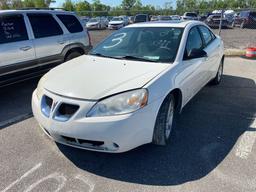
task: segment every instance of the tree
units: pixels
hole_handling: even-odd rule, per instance
[[[6,0],[1,0],[0,3],[0,9],[9,9],[9,5],[8,2],[10,1]]]
[[[33,0],[24,0],[23,2],[23,6],[28,8],[33,7],[35,7],[35,4]]]
[[[71,0],[66,0],[63,4],[63,8],[66,10],[70,11],[74,11],[75,10],[75,6]]]
[[[79,12],[79,15],[89,15],[85,12],[91,11],[91,7],[90,3],[86,2],[88,1],[82,1],[84,2],[80,2],[76,3],[75,8],[76,11]]]
[[[125,10],[129,10],[135,6],[135,4],[141,4],[141,2],[137,0],[123,0],[121,4],[122,8]]]

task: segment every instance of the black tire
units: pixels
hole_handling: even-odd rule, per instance
[[[154,130],[152,143],[157,145],[161,145],[163,146],[168,144],[170,139],[170,137],[173,133],[174,127],[175,129],[176,119],[176,112],[177,110],[175,108],[175,99],[173,95],[174,94],[171,94],[165,99],[161,106],[156,119]],[[171,104],[173,107],[173,113],[172,124],[170,127],[171,129],[169,130],[170,132],[168,136],[167,135],[167,129],[168,113],[170,106]]]
[[[218,69],[217,73],[215,77],[210,83],[212,85],[216,85],[220,84],[220,83],[222,79],[223,73],[224,63],[224,59],[222,59]]]
[[[80,52],[75,51],[70,53],[65,57],[65,62],[73,59],[82,55]]]

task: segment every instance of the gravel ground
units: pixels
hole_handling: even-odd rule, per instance
[[[248,47],[252,46],[256,47],[256,29],[245,29],[235,28],[233,29],[222,29],[221,34],[222,40],[223,38],[225,48],[228,49],[244,49]],[[218,30],[216,29],[214,29],[214,31],[217,35],[218,34]]]
[[[225,49],[244,49],[250,46],[255,46],[256,48],[256,29],[245,29],[236,28],[232,29],[222,29],[221,34],[221,36],[224,42]],[[96,44],[108,35],[115,31],[107,30],[94,30],[90,32],[93,44],[95,45]],[[217,35],[218,33],[218,29],[213,29],[213,30]]]

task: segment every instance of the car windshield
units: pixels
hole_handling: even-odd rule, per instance
[[[91,19],[90,18],[89,22],[98,22],[98,19],[93,19],[95,18]]]
[[[123,18],[119,17],[116,17],[111,20],[113,21],[123,21]]]
[[[174,61],[178,50],[183,31],[183,28],[165,27],[137,27],[131,28],[124,28],[116,32],[111,35],[92,50],[90,54],[104,57],[108,57],[118,59],[122,59],[144,61],[170,63]]]

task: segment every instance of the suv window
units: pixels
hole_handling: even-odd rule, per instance
[[[186,59],[188,54],[194,49],[203,49],[203,42],[201,38],[201,36],[197,27],[193,27],[190,31],[187,39],[186,47],[184,57]]]
[[[57,22],[53,17],[52,15],[48,14],[37,14],[31,13],[33,14],[27,14],[31,24],[35,38],[41,38],[46,37],[55,36],[63,34],[63,32],[61,28]]]
[[[146,15],[136,15],[135,18],[135,22],[144,22],[148,21],[148,16]]]
[[[7,16],[0,16],[0,44],[14,42],[26,40],[28,40],[28,36],[25,24],[23,17],[23,15],[11,15]]]
[[[256,19],[256,12],[251,12],[250,15],[252,17],[255,19]]]
[[[204,26],[199,26],[199,29],[202,34],[205,44],[205,46],[209,45],[213,39],[212,40],[212,35],[209,29]]]
[[[192,17],[197,17],[197,14],[195,13],[185,13],[185,16]]]
[[[84,31],[83,30],[83,28],[77,18],[73,15],[57,15],[57,16],[65,26],[68,30],[71,33],[75,33]]]
[[[248,11],[245,11],[241,12],[239,16],[242,17],[248,17],[249,16],[249,12]]]

